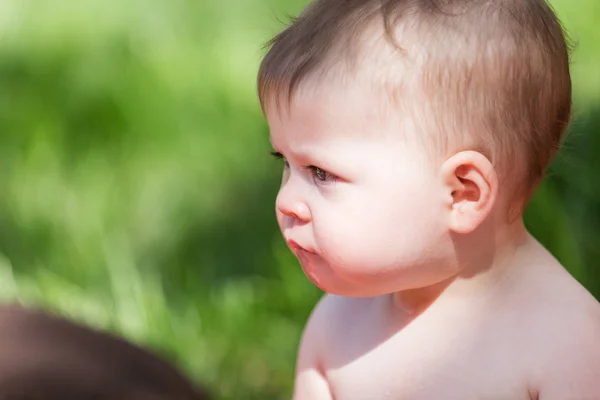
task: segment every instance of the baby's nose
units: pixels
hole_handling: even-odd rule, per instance
[[[292,218],[300,222],[309,222],[311,218],[310,210],[306,202],[286,183],[280,190],[276,200],[276,207],[278,211],[287,217]]]

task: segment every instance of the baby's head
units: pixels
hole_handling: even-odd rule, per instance
[[[301,16],[272,40],[259,72],[259,97],[271,129],[272,146],[286,159],[286,169],[277,202],[278,219],[285,236],[310,278],[326,291],[349,295],[370,295],[429,285],[453,274],[456,236],[481,236],[481,230],[492,221],[509,225],[524,209],[560,145],[571,114],[571,89],[568,48],[562,27],[545,0],[315,0]]]
[[[1,305],[0,310],[0,399],[27,400],[82,399],[109,400],[208,400],[208,395],[192,384],[174,367],[155,355],[122,339],[40,311],[14,306]]]

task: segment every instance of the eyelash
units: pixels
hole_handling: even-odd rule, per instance
[[[311,174],[313,178],[320,182],[324,182],[335,181],[337,178],[332,174],[319,167],[314,166],[310,165],[312,166],[307,166],[304,168],[310,170]],[[289,167],[289,163],[281,153],[273,151],[275,152],[271,152],[271,155],[277,159],[283,159],[286,167]]]

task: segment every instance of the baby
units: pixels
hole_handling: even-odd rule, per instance
[[[120,338],[41,311],[10,305],[0,305],[0,399],[5,400],[179,400],[208,400],[209,396],[203,389],[195,386],[176,368],[153,353]]]
[[[600,305],[526,230],[521,215],[562,141],[571,114],[571,86],[568,49],[564,32],[550,6],[543,0],[315,0],[294,22],[270,42],[270,48],[260,67],[257,89],[269,126],[274,155],[284,160],[284,173],[275,208],[281,231],[308,278],[327,293],[312,313],[300,344],[294,393],[294,400],[461,399],[520,399],[567,400],[600,399]]]

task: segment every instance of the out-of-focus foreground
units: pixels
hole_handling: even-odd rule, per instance
[[[305,278],[279,236],[273,212],[281,165],[269,157],[268,132],[255,96],[255,77],[263,43],[282,27],[279,20],[302,9],[303,0],[166,1],[66,0],[5,0],[0,7],[0,294],[3,299],[44,306],[78,321],[112,330],[134,341],[160,350],[197,380],[211,387],[219,399],[287,399],[290,395],[297,342],[306,317],[320,294]],[[593,158],[600,150],[600,4],[595,0],[579,0],[576,8],[569,0],[553,1],[577,46],[573,58],[576,114],[569,139],[526,215],[529,228],[596,297],[600,294],[600,158]]]

